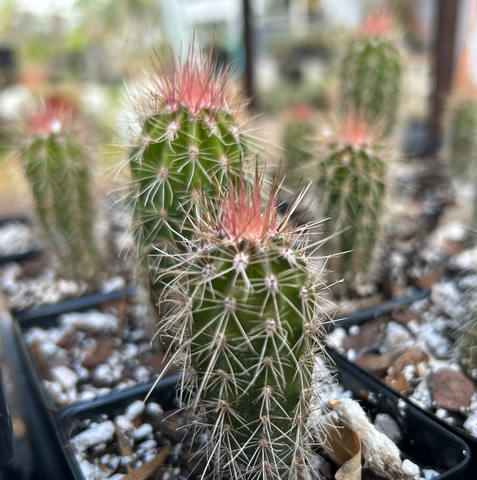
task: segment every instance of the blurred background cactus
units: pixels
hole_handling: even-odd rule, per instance
[[[283,133],[284,163],[284,171],[287,177],[286,183],[289,188],[294,190],[304,175],[304,170],[311,157],[313,137],[316,132],[316,127],[312,118],[313,112],[311,108],[305,104],[297,104],[289,111],[289,119],[285,125]]]
[[[323,218],[329,218],[325,226],[331,238],[327,244],[331,252],[338,253],[349,252],[330,260],[331,268],[339,279],[344,278],[348,281],[345,286],[348,290],[353,290],[357,274],[372,273],[374,253],[381,229],[385,208],[387,188],[386,180],[388,167],[386,161],[383,145],[373,137],[371,129],[364,119],[351,116],[344,116],[331,135],[327,129],[319,143],[319,157],[315,164],[316,186],[316,200],[319,214]]]
[[[175,305],[170,317],[162,319],[162,331],[174,333],[175,359],[189,376],[181,394],[192,416],[193,426],[200,432],[207,428],[207,450],[214,479],[232,479],[305,478],[310,466],[307,459],[311,452],[311,440],[307,425],[315,355],[320,354],[325,334],[323,326],[326,318],[319,296],[324,284],[316,259],[308,256],[306,238],[307,227],[293,227],[287,211],[281,221],[278,217],[276,203],[277,187],[273,187],[263,215],[260,208],[260,179],[257,174],[252,191],[242,183],[238,192],[229,186],[227,198],[223,198],[218,209],[206,208],[202,215],[201,229],[197,233],[198,242],[183,259],[183,263],[169,269],[176,279],[168,287],[168,298]]]
[[[447,154],[452,173],[456,178],[467,182],[474,177],[477,170],[477,100],[467,97],[462,96],[450,100],[448,111],[448,123],[446,131]]]
[[[246,151],[244,125],[239,123],[240,102],[232,86],[228,85],[229,69],[217,71],[211,55],[194,57],[192,45],[184,62],[179,58],[173,58],[172,71],[158,71],[150,78],[152,89],[146,89],[135,103],[136,110],[141,127],[139,134],[133,140],[135,146],[130,153],[129,161],[132,179],[133,199],[133,228],[140,259],[150,273],[150,294],[152,303],[157,304],[162,287],[156,282],[157,270],[171,259],[160,252],[177,253],[182,248],[184,240],[191,237],[191,228],[184,224],[187,218],[194,217],[197,203],[203,192],[212,195],[218,185],[226,186],[233,179]]]
[[[401,54],[393,34],[392,21],[391,17],[382,12],[374,12],[368,16],[360,32],[349,39],[342,57],[340,67],[340,104],[342,112],[354,112],[359,115],[363,115],[368,122],[385,134],[390,134],[395,127],[401,90]]]
[[[91,138],[71,103],[63,97],[53,97],[48,100],[40,103],[31,109],[24,118],[17,133],[18,149],[35,202],[38,220],[41,226],[51,254],[59,261],[59,270],[62,276],[94,283],[96,273],[101,270],[101,258],[99,242],[95,234],[95,192],[93,172],[93,164],[94,150]]]

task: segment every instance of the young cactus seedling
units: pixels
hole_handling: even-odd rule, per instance
[[[262,213],[260,203],[261,178],[257,175],[252,189],[240,182],[239,190],[229,185],[226,197],[221,199],[219,208],[204,208],[196,224],[196,243],[183,257],[182,264],[169,270],[176,278],[168,287],[164,299],[174,305],[167,317],[162,319],[161,330],[167,333],[175,332],[173,339],[174,360],[182,367],[185,382],[181,386],[181,396],[191,414],[192,428],[207,435],[208,472],[216,479],[302,479],[312,468],[308,462],[312,441],[307,425],[312,387],[312,372],[316,355],[323,356],[326,316],[319,293],[324,287],[321,261],[309,252],[319,245],[307,245],[308,227],[294,227],[289,220],[297,202],[279,219],[276,206],[277,186],[273,187],[268,201]]]
[[[95,222],[95,196],[93,184],[92,159],[93,153],[90,137],[71,105],[64,99],[59,97],[37,104],[24,118],[18,135],[19,141],[19,152],[36,205],[38,219],[53,256],[59,261],[60,273],[64,276],[94,283],[96,274],[101,268],[98,240],[94,234]]]
[[[401,56],[397,43],[394,38],[391,18],[383,12],[374,12],[368,16],[362,29],[357,36],[350,38],[341,61],[340,70],[340,103],[342,112],[353,111],[363,115],[368,122],[380,129],[383,134],[390,134],[395,126],[401,89]]]
[[[157,268],[162,267],[170,260],[167,256],[157,255],[159,251],[173,254],[181,250],[184,239],[191,237],[190,229],[183,228],[187,218],[194,217],[198,199],[202,194],[213,195],[217,181],[223,188],[236,178],[236,171],[247,150],[244,131],[245,127],[239,120],[241,106],[228,82],[230,68],[218,72],[211,55],[194,57],[192,44],[185,62],[173,57],[172,71],[158,70],[149,80],[149,87],[144,90],[135,104],[141,131],[133,140],[134,146],[129,157],[133,195],[133,229],[140,258],[150,275],[150,294],[152,302],[157,304],[162,288],[161,282],[155,283]],[[162,260],[162,265],[157,264],[158,259]]]
[[[343,118],[333,134],[326,133],[320,146],[322,157],[315,166],[316,184],[316,200],[320,215],[329,219],[327,222],[328,232],[335,232],[327,244],[332,252],[344,253],[330,260],[330,267],[339,279],[346,278],[345,286],[351,293],[355,286],[356,275],[369,273],[372,267],[375,248],[381,230],[383,215],[385,211],[387,166],[385,162],[383,145],[375,140],[365,119],[350,115]]]

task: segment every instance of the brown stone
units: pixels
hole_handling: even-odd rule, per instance
[[[106,336],[102,336],[97,338],[97,342],[95,347],[93,351],[83,360],[82,365],[86,368],[91,369],[105,362],[111,354],[114,346],[114,343],[112,338]]]
[[[140,359],[143,366],[150,367],[157,373],[161,373],[167,365],[170,360],[170,356],[166,356],[164,352],[157,351],[157,352],[145,356]],[[168,373],[172,373],[178,371],[177,365],[172,364],[168,369]]]
[[[362,325],[360,331],[357,335],[349,335],[344,339],[343,346],[346,350],[354,349],[359,357],[371,351],[375,348],[378,347],[384,338],[385,334],[385,327],[391,317],[385,317],[376,320],[370,321]]]
[[[404,367],[408,365],[412,365],[416,366],[422,362],[428,362],[429,358],[427,354],[418,347],[412,347],[403,353],[398,357],[393,365],[391,365],[388,371],[388,375],[392,376],[403,372]]]
[[[374,354],[369,354],[362,357],[358,359],[355,363],[360,367],[367,371],[376,375],[377,376],[381,376],[385,374],[389,367],[393,364],[396,359],[400,354],[400,352],[392,352],[384,355]]]
[[[473,381],[466,377],[463,373],[447,368],[441,369],[429,378],[429,387],[432,393],[435,404],[440,407],[453,411],[459,411],[461,407],[469,407],[472,395],[477,391],[476,386]]]
[[[409,310],[404,310],[406,311],[394,312],[392,315],[393,320],[402,325],[407,325],[410,321],[415,320],[420,320],[420,316],[417,312],[413,312]]]
[[[404,375],[400,373],[396,375],[387,375],[384,380],[387,385],[391,388],[399,393],[406,393],[410,388],[410,386]]]
[[[422,277],[413,279],[413,282],[418,288],[423,289],[429,289],[435,284],[441,281],[444,275],[444,271],[441,269],[435,269],[430,272]]]

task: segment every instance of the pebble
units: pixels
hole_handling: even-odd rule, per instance
[[[404,474],[414,477],[420,475],[420,468],[415,464],[409,460],[405,459],[402,464],[402,470]]]
[[[147,440],[139,444],[138,447],[140,449],[144,449],[142,450],[146,451],[158,448],[157,447],[157,443],[155,440],[152,439],[148,440]]]
[[[118,329],[118,321],[117,316],[97,311],[84,312],[86,313],[75,312],[64,314],[59,317],[60,324],[65,326],[73,330],[85,330],[91,332],[116,332]]]
[[[141,400],[137,400],[129,405],[126,409],[125,412],[125,417],[132,421],[136,420],[143,413],[145,409],[145,405],[143,401]]]
[[[79,375],[69,368],[63,365],[59,365],[50,369],[50,374],[52,378],[56,381],[60,383],[64,391],[75,388],[79,380]]]
[[[400,428],[398,424],[390,415],[382,413],[383,414],[377,414],[374,421],[374,425],[378,431],[384,434],[389,438],[395,443],[397,443],[402,439],[402,434]]]
[[[100,423],[95,426],[91,426],[87,429],[75,436],[71,441],[77,451],[81,453],[90,448],[104,442],[108,442],[112,441],[114,435],[115,429],[113,422],[107,421]]]
[[[422,472],[426,480],[430,480],[434,478],[439,476],[439,474],[437,471],[430,469],[423,469]]]
[[[146,412],[151,415],[156,416],[162,416],[164,412],[163,411],[162,406],[154,402],[149,402],[146,407]]]
[[[133,379],[140,383],[147,383],[150,379],[151,375],[149,371],[146,367],[142,366],[138,366],[134,371],[132,375]]]
[[[133,433],[135,429],[134,425],[131,420],[129,420],[126,416],[122,415],[120,415],[115,417],[114,422],[117,427],[123,431],[129,434],[133,434]]]
[[[145,438],[149,435],[153,433],[153,429],[152,425],[145,423],[144,423],[138,427],[134,432],[133,436],[136,441],[141,440]]]
[[[463,426],[466,431],[472,435],[472,436],[477,437],[477,413],[473,413],[468,416]]]
[[[329,343],[334,347],[339,349],[343,347],[343,342],[347,335],[346,329],[342,328],[336,328],[329,334],[328,339]]]
[[[392,321],[387,324],[385,339],[379,349],[380,353],[383,354],[389,353],[400,350],[405,350],[415,345],[415,341],[408,329],[404,326],[396,322]]]
[[[101,283],[101,290],[103,293],[107,293],[111,292],[115,290],[119,290],[125,287],[126,283],[124,278],[119,275],[117,275],[110,278],[109,278]]]

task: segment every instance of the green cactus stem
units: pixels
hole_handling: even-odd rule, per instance
[[[36,205],[38,219],[50,248],[51,253],[59,260],[60,273],[64,276],[93,283],[97,272],[101,270],[101,256],[99,252],[98,241],[94,233],[95,221],[95,194],[93,186],[92,156],[93,152],[91,142],[85,129],[71,106],[62,100],[53,99],[39,104],[25,117],[20,134],[20,154]]]
[[[161,328],[163,332],[174,332],[175,361],[181,365],[187,380],[181,390],[182,398],[191,414],[192,427],[200,432],[206,431],[208,463],[214,479],[299,479],[311,469],[308,460],[311,450],[311,437],[307,426],[312,388],[312,373],[316,354],[322,354],[325,316],[319,294],[322,278],[313,258],[307,254],[306,227],[294,228],[290,223],[291,210],[279,221],[275,204],[276,186],[272,190],[263,214],[260,208],[260,181],[257,175],[252,191],[242,184],[238,192],[230,187],[219,209],[206,210],[201,216],[201,227],[196,233],[198,241],[184,257],[182,265],[170,269],[176,279],[168,286],[166,298],[175,305],[170,315],[162,319]]]
[[[396,42],[392,35],[392,24],[390,18],[382,13],[374,13],[369,15],[361,32],[349,40],[345,48],[340,67],[340,103],[342,112],[354,112],[365,117],[367,121],[384,134],[390,134],[395,126],[400,96],[401,84],[401,56]]]
[[[370,133],[370,129],[365,120],[349,116],[342,119],[338,136],[326,135],[322,147],[324,151],[323,157],[318,160],[315,167],[316,183],[316,199],[320,216],[330,219],[326,223],[327,231],[334,234],[327,244],[331,252],[349,252],[330,260],[331,268],[339,278],[350,279],[348,288],[352,288],[353,280],[357,274],[369,272],[373,262],[373,256],[382,225],[382,218],[385,211],[387,166],[384,157],[383,145],[374,141]]]
[[[188,57],[183,63],[178,59],[173,59],[172,73],[157,72],[151,79],[152,87],[143,93],[136,105],[141,131],[133,140],[134,147],[129,156],[133,195],[133,229],[140,259],[150,275],[150,296],[153,303],[157,304],[162,288],[161,283],[156,283],[157,269],[165,267],[170,258],[158,254],[162,252],[174,253],[181,250],[185,239],[191,238],[191,231],[185,224],[187,218],[194,217],[197,199],[204,193],[210,195],[214,193],[217,184],[224,187],[236,177],[236,172],[247,150],[245,139],[245,126],[239,122],[240,105],[228,82],[230,70],[216,71],[212,56],[194,58],[191,47]]]

